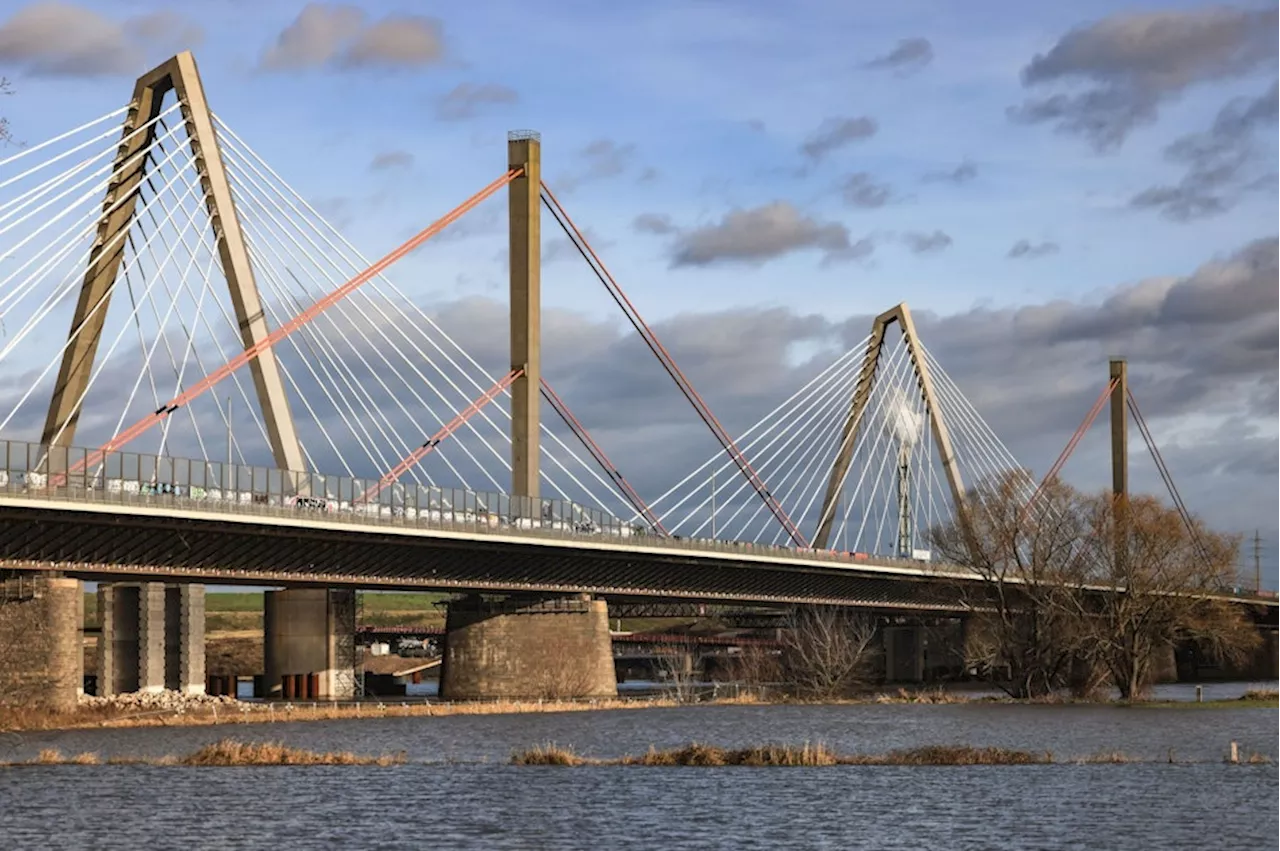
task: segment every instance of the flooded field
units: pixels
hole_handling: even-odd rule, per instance
[[[15,848],[260,847],[706,848],[1104,848],[1275,848],[1277,832],[1276,710],[970,704],[966,705],[735,706],[497,716],[422,717],[245,726],[73,731],[9,736],[0,741],[0,759],[31,759],[42,749],[130,756],[183,754],[229,735],[244,741],[273,741],[318,751],[347,750],[367,755],[403,751],[410,763],[402,766],[195,768],[140,766],[61,766],[0,769],[0,835]],[[1149,761],[1119,765],[773,768],[520,767],[507,764],[513,751],[550,741],[589,756],[614,757],[693,741],[736,747],[765,743],[821,742],[842,753],[871,753],[930,744],[959,743],[1052,752],[1058,761],[1114,750]],[[1243,754],[1265,754],[1273,764],[1229,766],[1222,761],[1232,740]]]

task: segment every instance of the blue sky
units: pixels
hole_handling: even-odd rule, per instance
[[[1177,169],[1159,157],[1165,143],[1208,125],[1226,98],[1259,94],[1274,69],[1188,89],[1160,106],[1158,121],[1135,130],[1120,149],[1101,154],[1048,126],[1012,124],[1005,110],[1027,96],[1018,72],[1074,26],[1124,11],[1195,9],[1194,4],[899,3],[891,7],[828,3],[511,4],[489,2],[441,11],[387,3],[363,4],[369,21],[406,10],[440,15],[444,56],[426,67],[256,72],[260,56],[299,13],[296,4],[190,4],[182,12],[202,33],[193,43],[214,109],[308,197],[328,202],[357,243],[375,252],[451,207],[502,169],[506,129],[530,127],[544,134],[544,174],[553,187],[583,167],[581,151],[597,139],[632,147],[621,174],[584,183],[565,199],[572,212],[608,245],[607,258],[649,317],[722,304],[799,304],[839,314],[875,310],[899,299],[949,313],[983,303],[1000,306],[1076,296],[1149,276],[1184,274],[1208,257],[1234,249],[1276,213],[1274,193],[1255,193],[1221,216],[1189,226],[1125,207],[1129,197],[1147,186],[1176,179]],[[758,267],[668,269],[664,240],[630,230],[636,215],[658,211],[684,227],[712,223],[732,207],[752,207],[779,199],[881,243],[866,260],[822,266],[814,252],[799,252]],[[41,138],[128,96],[128,75],[56,78],[24,75],[20,63],[8,72],[19,94],[4,104],[21,138]],[[491,238],[422,267],[427,286],[457,293],[502,281],[500,226]],[[874,137],[833,152],[799,178],[804,140],[832,116],[870,116],[879,126]],[[483,108],[469,121],[439,121],[434,101],[462,83],[510,87],[519,101]],[[911,36],[929,39],[935,59],[913,74],[859,67]],[[840,201],[839,180],[853,171],[867,172],[901,198],[874,209],[850,209]],[[890,234],[939,229],[954,240],[943,253],[914,256]],[[584,279],[559,282],[549,273],[546,300],[595,309]],[[85,4],[113,22],[154,13],[162,7],[136,3]],[[1018,239],[1061,246],[1052,256],[1014,262],[1005,256]],[[412,168],[370,173],[373,158],[397,149],[414,155]],[[978,176],[961,186],[921,178],[972,161]]]
[[[900,300],[928,313],[942,355],[954,339],[955,375],[988,399],[993,426],[1043,472],[1095,395],[1107,353],[1130,355],[1164,434],[1185,436],[1167,453],[1183,465],[1184,489],[1214,494],[1248,491],[1247,518],[1212,503],[1204,509],[1217,521],[1276,537],[1275,239],[1277,230],[1274,6],[1156,3],[730,2],[412,4],[374,1],[355,6],[239,1],[219,3],[0,3],[0,68],[15,92],[0,103],[15,139],[33,143],[124,103],[136,75],[182,47],[195,51],[213,110],[371,257],[389,250],[504,171],[506,131],[530,127],[542,133],[544,174],[647,319],[778,308],[828,323],[779,347],[796,362],[836,337]],[[505,205],[499,197],[397,267],[397,280],[424,306],[505,298]],[[544,304],[576,312],[582,325],[620,326],[616,310],[582,264],[556,256],[551,220],[545,220]],[[1226,316],[1186,316],[1159,293],[1184,280],[1234,305],[1242,291],[1271,293]],[[1181,216],[1168,202],[1137,199],[1192,180],[1211,205]],[[1227,357],[1250,319],[1270,336],[1258,362]],[[1108,325],[1105,299],[1150,307],[1130,324]],[[1218,357],[1224,371],[1215,388],[1187,392],[1201,364]],[[1091,487],[1102,480],[1103,446],[1080,468]],[[462,116],[441,109],[470,91],[473,110]],[[1135,118],[1104,143],[1095,130],[1113,128],[1118,116]],[[1062,407],[1037,402],[1032,391],[1063,393]],[[1025,417],[1043,406],[1053,422]],[[841,126],[849,138],[821,143]],[[1016,384],[1021,398],[992,389]]]

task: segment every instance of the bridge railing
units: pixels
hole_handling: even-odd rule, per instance
[[[811,550],[708,538],[663,537],[642,526],[625,523],[611,514],[566,500],[514,497],[509,494],[399,483],[389,484],[366,501],[362,500],[378,479],[328,475],[131,452],[113,452],[99,458],[94,450],[0,440],[0,493],[91,502],[174,507],[188,512],[237,513],[318,519],[360,525],[396,525],[485,534],[517,535],[541,538],[623,540],[636,545],[827,562],[855,566],[866,563],[972,576],[966,569],[951,565],[827,550]]]

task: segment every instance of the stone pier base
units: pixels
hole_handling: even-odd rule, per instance
[[[355,592],[348,589],[301,588],[266,592],[264,602],[264,647],[267,696],[279,698],[285,693],[281,682],[285,676],[317,674],[319,699],[351,699],[356,693],[355,658]]]
[[[204,693],[205,641],[204,585],[191,584],[168,586],[162,583],[103,583],[98,586],[98,604],[101,626],[98,653],[98,695],[103,696],[134,692],[158,692],[166,689],[195,694]]]
[[[79,580],[30,574],[19,574],[0,583],[0,701],[61,711],[73,709],[83,688],[83,586]]]
[[[606,601],[583,595],[572,597],[513,596],[498,600],[487,600],[475,595],[449,603],[440,691],[443,698],[450,700],[551,699],[617,696],[617,687]]]

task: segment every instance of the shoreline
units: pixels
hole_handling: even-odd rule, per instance
[[[422,701],[282,702],[254,702],[229,699],[190,699],[173,707],[132,709],[120,706],[87,704],[70,713],[51,713],[31,708],[0,709],[0,733],[51,732],[71,730],[264,724],[341,720],[362,720],[402,717],[446,717],[460,715],[502,715],[723,706],[848,706],[893,705],[1085,706],[1124,709],[1280,709],[1277,692],[1250,692],[1238,698],[1198,702],[1158,700],[1119,701],[1054,698],[1023,700],[989,696],[971,697],[938,691],[909,692],[902,690],[893,695],[885,693],[827,701],[763,700],[751,695],[684,703],[672,697],[616,698],[585,700],[518,700],[487,702],[447,703]]]

